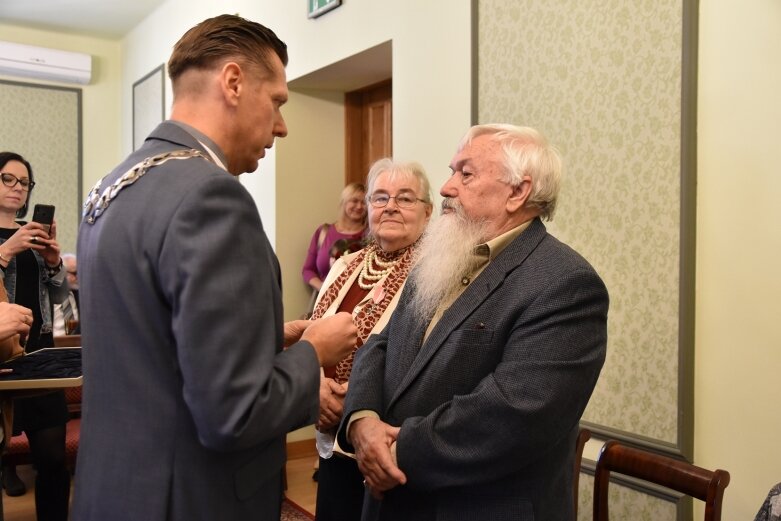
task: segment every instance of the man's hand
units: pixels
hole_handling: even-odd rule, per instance
[[[318,430],[323,431],[327,431],[338,425],[342,417],[343,411],[344,398],[346,394],[346,388],[339,384],[331,378],[321,377],[320,392],[320,414],[317,426]]]
[[[352,315],[343,311],[332,316],[326,317],[312,322],[302,335],[300,339],[310,342],[314,348],[321,366],[333,366],[346,357],[355,348],[357,340],[357,330],[352,320]]]
[[[310,320],[293,320],[284,324],[284,347],[288,347],[299,340],[304,332],[312,323]]]
[[[366,485],[375,498],[380,499],[383,492],[406,483],[406,476],[397,466],[395,456],[391,450],[391,446],[395,443],[400,431],[400,427],[394,427],[376,418],[366,417],[357,420],[350,426],[349,437],[354,448],[359,468],[364,476]]]

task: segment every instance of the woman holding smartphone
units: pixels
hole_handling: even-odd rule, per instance
[[[0,152],[0,273],[10,302],[29,308],[33,314],[33,322],[26,340],[25,349],[28,353],[42,348],[53,347],[52,322],[52,304],[61,302],[69,295],[56,234],[56,224],[47,225],[36,222],[17,221],[25,216],[28,210],[31,192],[35,185],[31,164],[20,155],[12,152]],[[28,438],[33,459],[37,472],[35,486],[35,499],[38,521],[63,521],[67,520],[70,483],[70,476],[65,463],[65,425],[69,418],[63,390],[38,396],[15,400],[14,413],[14,435],[24,431]],[[3,484],[10,496],[24,494],[24,486],[12,468],[3,468]]]

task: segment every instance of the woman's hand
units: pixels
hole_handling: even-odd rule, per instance
[[[39,237],[35,240],[36,244],[45,246],[42,248],[36,248],[48,267],[55,267],[59,265],[61,261],[59,244],[56,239],[56,220],[53,220],[48,234],[43,238]]]
[[[341,420],[346,392],[346,386],[341,385],[331,378],[321,376],[320,395],[320,412],[317,427],[319,431],[327,431],[337,426]]]
[[[2,245],[0,251],[5,259],[10,259],[27,249],[32,249],[37,250],[44,259],[47,265],[52,267],[58,265],[60,261],[60,247],[56,240],[56,222],[52,223],[49,234],[46,232],[45,225],[35,222],[29,222],[22,226],[7,240]]]
[[[0,340],[4,340],[16,334],[27,335],[33,322],[33,316],[31,310],[22,306],[5,302],[0,302]]]
[[[308,282],[309,285],[315,290],[319,292],[322,287],[323,282],[320,278],[316,277],[312,277]]]

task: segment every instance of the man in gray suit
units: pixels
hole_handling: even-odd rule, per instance
[[[338,434],[340,445],[355,452],[369,493],[364,504],[364,519],[448,520],[571,520],[573,516],[572,492],[573,457],[579,420],[594,388],[605,358],[608,293],[597,273],[580,255],[548,234],[540,219],[553,217],[558,193],[561,165],[558,154],[536,130],[508,125],[474,126],[463,139],[450,166],[452,174],[442,188],[443,215],[430,226],[419,249],[420,257],[388,326],[358,351],[346,400],[344,419]]]
[[[320,365],[333,365],[353,348],[357,337],[349,313],[314,322],[297,321],[283,325],[278,263],[264,232],[254,201],[235,176],[255,170],[266,149],[288,132],[280,111],[288,96],[284,67],[287,61],[286,47],[270,29],[235,16],[224,15],[204,21],[190,30],[178,41],[168,64],[174,95],[172,117],[154,130],[141,147],[95,187],[88,197],[79,235],[84,382],[83,413],[72,518],[78,520],[267,520],[279,518],[286,432],[314,422],[318,416]]]

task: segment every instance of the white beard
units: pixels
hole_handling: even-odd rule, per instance
[[[422,320],[429,320],[442,301],[452,296],[461,286],[461,279],[472,271],[479,260],[473,253],[476,246],[484,241],[487,226],[485,222],[474,222],[467,217],[458,201],[448,198],[443,201],[442,208],[453,208],[454,212],[443,214],[428,226],[415,253],[415,267],[409,276],[414,292],[411,304],[414,313]]]

